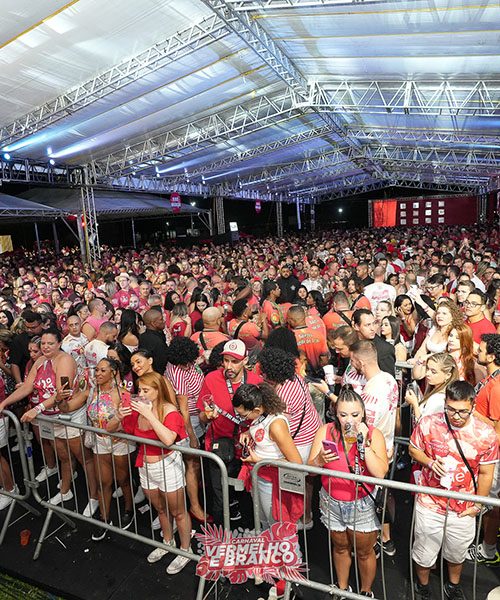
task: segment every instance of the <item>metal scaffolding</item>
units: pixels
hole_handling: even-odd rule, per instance
[[[225,233],[225,219],[224,210],[223,195],[218,195],[214,197],[213,206],[213,211],[215,215],[217,227],[217,234],[221,235]]]
[[[81,186],[81,193],[82,224],[85,243],[85,255],[86,261],[91,267],[95,261],[99,261],[101,256],[100,244],[99,239],[97,218],[95,205],[94,190],[92,186]]]
[[[277,226],[277,236],[281,238],[282,238],[284,234],[283,221],[282,206],[282,202],[276,202],[276,206]]]

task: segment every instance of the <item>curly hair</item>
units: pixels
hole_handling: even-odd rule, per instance
[[[486,353],[495,356],[494,362],[496,366],[500,366],[500,334],[481,334],[481,342],[485,342],[486,346]]]
[[[442,299],[436,307],[436,313],[439,308],[444,307],[448,308],[451,314],[452,320],[450,324],[447,329],[446,335],[449,335],[449,333],[453,328],[460,329],[464,324],[464,319],[463,314],[457,304],[453,301],[449,299]],[[434,324],[438,329],[435,319],[435,314],[433,320]]]
[[[294,333],[286,327],[278,327],[270,332],[264,346],[265,348],[270,347],[280,348],[298,358],[300,357],[300,353]]]
[[[172,364],[186,366],[195,362],[199,355],[199,350],[197,344],[190,339],[184,336],[175,336],[172,340],[170,345],[167,349],[166,354],[167,361]]]
[[[242,384],[235,393],[232,399],[232,404],[234,408],[242,406],[247,411],[251,411],[262,406],[265,414],[278,414],[284,412],[286,408],[286,404],[282,401],[271,386],[266,383],[261,383],[257,385],[253,384]]]
[[[261,352],[258,359],[262,372],[267,379],[278,384],[281,384],[288,380],[292,379],[295,375],[296,359],[293,355],[277,347],[265,347]]]
[[[222,341],[212,348],[210,355],[208,359],[208,365],[211,371],[214,371],[221,367],[223,363],[223,358],[222,354],[226,341]]]

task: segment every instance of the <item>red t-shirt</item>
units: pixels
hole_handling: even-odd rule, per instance
[[[201,412],[205,412],[204,398],[211,395],[211,400],[214,404],[223,409],[230,414],[235,415],[234,409],[232,405],[232,401],[226,381],[223,369],[219,369],[206,375],[203,385],[199,394],[197,404],[197,409]],[[205,450],[211,450],[212,440],[224,437],[233,437],[235,425],[231,420],[220,414],[218,417],[210,422],[205,438]],[[246,375],[245,382],[251,384],[258,384],[262,382],[262,378],[250,371],[246,371]],[[233,391],[236,392],[241,383],[232,384]]]
[[[293,330],[296,338],[298,347],[300,351],[304,352],[310,365],[316,370],[319,366],[319,359],[321,354],[328,355],[328,349],[326,339],[321,331],[312,329],[308,326],[299,328]]]
[[[139,413],[133,410],[131,415],[126,417],[122,421],[122,426],[125,433],[143,438],[159,441],[159,439],[153,428],[145,430],[139,428],[138,423]],[[168,413],[163,420],[163,425],[177,434],[175,442],[188,438],[187,435],[183,418],[178,411],[175,410]],[[136,466],[141,468],[144,464],[144,456],[157,456],[168,455],[171,451],[155,446],[144,444],[140,444],[136,461]]]
[[[481,335],[489,333],[496,333],[496,328],[492,322],[485,318],[484,318],[477,322],[472,323],[467,320],[466,325],[471,329],[473,337],[474,342],[478,344],[481,342]]]
[[[255,323],[248,321],[241,326],[238,332],[238,338],[245,343],[247,350],[250,350],[257,346],[261,345],[258,337],[260,336],[261,332]],[[233,337],[241,322],[234,319],[228,323],[228,333]]]
[[[491,420],[496,421],[500,421],[500,372],[497,376],[488,378],[487,381],[477,394],[476,399],[475,408],[479,414]]]

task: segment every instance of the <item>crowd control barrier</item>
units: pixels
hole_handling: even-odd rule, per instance
[[[31,494],[27,457],[25,451],[25,434],[16,416],[11,411],[4,411],[0,417],[0,449],[2,453],[0,475],[0,497],[11,499],[0,532],[0,545],[3,543],[8,527],[23,518],[29,513],[41,517],[41,513],[27,502]],[[8,442],[12,427],[15,432],[14,436],[18,451],[20,469],[17,467],[15,457]],[[12,523],[11,522],[16,505],[20,506],[26,511]]]
[[[252,469],[252,490],[258,490],[258,478],[260,469],[267,466],[276,467],[279,471],[279,495],[284,490],[302,493],[305,501],[305,476],[320,476],[333,477],[356,482],[378,486],[385,490],[382,523],[387,509],[387,494],[389,490],[397,490],[411,494],[430,494],[448,499],[444,529],[445,533],[449,512],[449,503],[451,499],[479,503],[484,507],[500,507],[500,499],[448,491],[444,489],[427,487],[396,481],[334,471],[311,466],[273,460],[260,460]],[[313,580],[310,576],[311,570],[308,558],[309,553],[308,548],[307,531],[304,531],[304,546],[302,550],[304,561],[304,580],[285,578],[286,583],[284,600],[290,600],[292,588],[302,587],[330,594],[333,598],[340,597],[350,600],[362,600],[367,597],[359,594],[360,587],[356,543],[353,548],[355,566],[354,570],[356,592],[341,590],[334,583],[334,571],[332,553],[332,545],[328,539],[328,567],[330,574],[329,581]],[[384,552],[380,551],[380,569],[377,568],[377,576],[382,588],[382,596],[376,596],[380,600],[392,600],[401,595],[390,589],[390,581],[386,581],[384,566]],[[408,552],[410,580],[410,588],[405,597],[414,600],[414,582],[413,567],[411,555],[412,552],[416,502],[412,514]],[[253,494],[253,506],[256,532],[260,532],[260,517],[261,506],[258,492]],[[476,593],[477,581],[477,562],[474,561],[472,591],[472,600],[479,600]],[[477,519],[475,538],[476,546],[479,542],[483,510]],[[444,562],[442,554],[440,559],[441,575],[441,590],[444,583]],[[321,524],[325,535],[329,538],[329,531]],[[399,444],[406,441],[400,439]],[[356,523],[356,515],[353,522]]]
[[[133,477],[135,460],[127,445],[137,445],[143,443],[159,449],[162,459],[170,460],[168,454],[170,450],[178,450],[183,457],[196,457],[201,463],[200,475],[202,479],[200,488],[203,495],[203,510],[207,513],[203,461],[211,461],[220,470],[223,512],[223,526],[226,531],[230,531],[229,494],[229,484],[226,466],[220,458],[212,453],[182,445],[167,446],[160,442],[116,432],[111,434],[100,429],[59,418],[50,418],[39,415],[33,423],[43,431],[44,439],[50,439],[55,456],[42,449],[42,468],[54,474],[56,468],[58,477],[49,476],[42,482],[37,480],[30,438],[24,435],[23,441],[26,447],[28,480],[35,500],[47,511],[33,557],[34,561],[38,558],[45,540],[66,525],[75,528],[75,520],[83,521],[91,525],[101,527],[108,531],[149,545],[164,550],[167,546],[154,538],[154,527],[153,506],[149,500],[149,537],[138,524],[138,510],[132,501],[133,520],[128,530],[121,519],[119,489],[125,488],[127,483],[119,471],[126,463],[128,483],[133,495],[134,486],[139,483]],[[108,523],[97,519],[98,508],[92,502],[93,476],[97,483],[97,496],[103,498],[105,491],[111,493],[111,488],[115,490],[108,512]],[[147,468],[145,476],[147,481],[141,483],[147,489],[152,480],[165,484],[172,471],[171,464],[162,463],[161,469]],[[67,500],[62,496],[58,505],[48,501],[62,492],[56,490],[54,483],[63,481],[63,476],[71,481]],[[191,550],[187,552],[178,547],[168,546],[168,552],[186,557],[197,563],[201,558]],[[107,450],[112,459],[106,460],[99,453],[89,461],[89,452],[93,453],[92,449]],[[204,596],[205,579],[200,577],[196,600],[201,600]],[[48,532],[54,514],[63,522],[55,531]],[[73,470],[73,462],[76,458],[81,464],[84,476],[77,475]],[[113,513],[118,516],[118,524],[111,524],[114,519]],[[167,517],[172,520],[167,503]],[[188,499],[184,493],[184,503]]]

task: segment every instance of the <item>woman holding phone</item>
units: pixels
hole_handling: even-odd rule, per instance
[[[191,520],[186,507],[184,467],[181,452],[174,450],[166,450],[160,447],[140,444],[136,464],[139,469],[140,481],[145,494],[158,512],[166,550],[156,548],[148,557],[148,562],[155,562],[168,552],[168,547],[175,547],[172,524],[175,519],[179,534],[182,551],[190,551]],[[122,402],[118,410],[116,428],[120,420],[125,432],[140,437],[162,442],[167,446],[187,440],[187,435],[183,417],[176,407],[174,394],[170,393],[164,378],[156,372],[150,372],[139,377],[138,382],[140,401],[132,400],[128,407]],[[190,559],[179,554],[167,568],[167,574],[176,574],[186,566]]]
[[[338,581],[336,586],[342,590],[352,591],[349,585],[349,576],[352,559],[351,554],[355,545],[360,575],[360,593],[368,597],[374,597],[371,589],[376,573],[376,557],[374,549],[380,525],[376,515],[374,501],[370,495],[374,496],[374,486],[356,483],[345,479],[323,476],[320,494],[320,506],[322,522],[330,532],[333,545],[333,558]],[[384,478],[388,469],[388,461],[384,437],[378,429],[367,426],[365,420],[365,408],[362,398],[349,386],[342,386],[334,408],[335,414],[334,421],[321,427],[315,437],[308,462],[309,465],[347,473],[357,472],[358,474]]]
[[[41,346],[42,356],[36,360],[26,380],[9,396],[0,405],[0,412],[7,406],[35,392],[37,401],[36,405],[24,414],[21,420],[30,423],[37,415],[52,416],[66,415],[69,421],[82,424],[86,422],[85,398],[74,389],[77,384],[77,367],[74,358],[60,349],[62,340],[61,333],[56,329],[43,332],[41,336]],[[56,454],[59,459],[61,476],[60,490],[48,501],[55,505],[73,500],[71,488],[73,470],[72,457],[76,459],[84,469],[90,495],[89,502],[83,513],[90,517],[97,508],[97,490],[91,453],[83,444],[81,430],[61,423],[54,423],[52,427],[55,445]],[[51,464],[48,456],[47,463],[37,477],[39,482],[58,472],[56,463]]]

